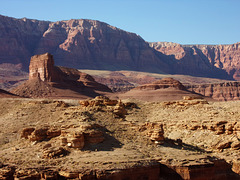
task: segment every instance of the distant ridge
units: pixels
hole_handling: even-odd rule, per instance
[[[193,75],[192,76],[217,78],[230,80],[239,79],[240,65],[239,61],[240,57],[239,43],[231,45],[218,45],[214,46],[196,45],[192,47],[187,47],[174,43],[149,43],[145,41],[139,36],[133,33],[127,32],[102,22],[94,20],[81,19],[77,20],[75,19],[55,22],[32,20],[24,18],[20,19],[12,18],[4,16],[0,16],[0,63],[20,64],[26,72],[28,69],[30,57],[36,54],[42,54],[49,52],[54,56],[56,65],[80,69],[111,70],[127,70],[158,73],[177,74]]]

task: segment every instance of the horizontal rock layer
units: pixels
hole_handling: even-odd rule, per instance
[[[181,74],[196,74],[193,72],[202,72],[216,69],[221,69],[228,73],[232,77],[237,80],[240,80],[240,43],[237,43],[229,45],[183,45],[175,43],[161,42],[157,42],[155,43],[150,43],[150,46],[162,53],[166,55],[173,56],[178,62],[179,68],[178,72]],[[206,76],[203,74],[198,74],[201,76]],[[217,78],[220,74],[216,75]]]
[[[211,77],[227,79],[239,79],[239,44],[214,46],[184,46],[176,44],[166,44],[156,43],[150,44],[146,42],[139,36],[133,33],[127,32],[99,21],[82,19],[78,20],[73,20],[53,22],[41,21],[25,19],[18,19],[0,16],[0,62],[4,63],[21,64],[23,68],[27,71],[30,57],[36,54],[42,54],[48,52],[54,55],[56,65],[71,67],[82,69],[122,70],[131,70],[149,72],[180,74],[185,74],[206,77]]]
[[[240,100],[240,82],[227,82],[223,83],[209,84],[191,85],[187,85],[186,88],[190,91],[192,91],[196,93],[202,94],[202,95],[211,97],[214,99],[223,101],[234,100]]]

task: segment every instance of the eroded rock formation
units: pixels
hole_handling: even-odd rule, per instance
[[[193,92],[188,91],[182,83],[172,78],[163,78],[163,79],[155,81],[150,84],[144,84],[132,89],[129,91],[123,94],[119,94],[118,96],[123,99],[130,98],[132,98],[147,101],[159,101],[174,100],[178,100],[182,99],[183,96],[188,96],[192,97],[201,98],[202,96]]]
[[[54,61],[52,55],[48,53],[40,55],[36,55],[31,58],[29,69],[29,80],[12,91],[15,94],[20,95],[26,97],[62,97],[66,96],[73,97],[79,97],[83,95],[92,97],[98,95],[98,92],[111,92],[111,90],[106,86],[99,83],[95,81],[93,77],[85,73],[80,72],[76,69],[61,67],[54,66]],[[66,89],[67,90],[71,91],[66,93]]]
[[[162,103],[157,102],[153,103],[125,101],[121,102],[104,97],[81,101],[75,100],[76,104],[65,101],[24,99],[18,100],[1,99],[0,104],[1,129],[2,135],[0,139],[1,146],[0,179],[120,179],[134,179],[138,178],[151,179],[212,179],[239,179],[239,159],[239,123],[235,119],[239,117],[239,102],[212,102],[208,103],[203,99],[197,99],[189,96],[180,101],[173,101]],[[124,117],[115,116],[114,108],[120,105],[128,112]]]
[[[186,88],[181,84],[182,83],[172,78],[164,78],[160,80],[158,80],[150,84],[142,85],[139,86],[134,89],[139,90],[155,90],[160,89],[175,88],[181,90],[186,90]]]
[[[173,55],[178,62],[177,62],[179,69],[179,74],[196,74],[202,70],[202,75],[199,76],[204,76],[203,73],[209,71],[207,70],[221,69],[225,71],[232,77],[236,80],[240,80],[240,63],[239,59],[240,53],[240,43],[237,43],[229,45],[183,45],[175,43],[165,42],[158,42],[154,43],[150,43],[150,46],[162,53],[168,55]],[[215,74],[220,77],[220,71]],[[193,72],[196,71],[196,73]]]
[[[201,94],[204,96],[208,96],[213,98],[214,99],[222,101],[235,100],[240,100],[240,82],[226,82],[224,83],[209,84],[191,85],[186,85],[186,88],[190,91]]]
[[[29,68],[29,80],[38,78],[43,81],[46,81],[50,82],[55,80],[57,79],[53,77],[56,76],[56,70],[55,70],[53,57],[51,54],[47,53],[46,54],[40,55],[36,55],[31,58]]]

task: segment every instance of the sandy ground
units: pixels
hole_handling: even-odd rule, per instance
[[[125,118],[115,118],[112,113],[104,109],[85,109],[79,106],[77,100],[63,100],[71,106],[62,105],[60,101],[48,100],[20,99],[1,98],[0,101],[0,161],[5,164],[12,164],[20,168],[24,168],[28,167],[35,168],[47,167],[55,169],[65,169],[74,171],[76,169],[105,169],[122,168],[132,166],[137,163],[146,163],[153,160],[164,162],[174,165],[189,165],[210,163],[213,158],[224,158],[230,163],[238,159],[240,154],[238,150],[227,149],[219,150],[215,148],[220,142],[225,141],[238,140],[240,134],[236,133],[228,135],[224,134],[217,135],[215,131],[211,131],[207,129],[200,129],[191,130],[192,125],[213,124],[220,121],[237,122],[240,120],[240,102],[214,102],[194,104],[177,105],[176,103],[172,103],[135,101],[138,107],[127,109],[128,113]],[[77,127],[83,123],[96,123],[105,128],[104,142],[97,144],[84,146],[83,150],[71,149],[70,153],[66,156],[53,159],[44,159],[42,156],[43,149],[49,144],[52,146],[59,146],[59,141],[58,137],[52,139],[48,141],[38,142],[30,142],[29,140],[20,138],[20,134],[23,129],[27,127],[40,127],[49,126],[62,128],[71,127]],[[178,139],[182,140],[182,145],[166,142],[162,145],[158,145],[151,141],[144,133],[139,130],[146,122],[153,122],[163,124],[165,138],[174,141]]]

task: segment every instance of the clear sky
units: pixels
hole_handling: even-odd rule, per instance
[[[127,31],[133,32],[140,35],[144,39],[150,42],[163,41],[174,42],[184,44],[230,44],[240,42],[240,0],[0,0],[0,14],[11,17],[20,18],[26,17],[32,19],[55,21],[74,19],[90,19],[99,20]]]

